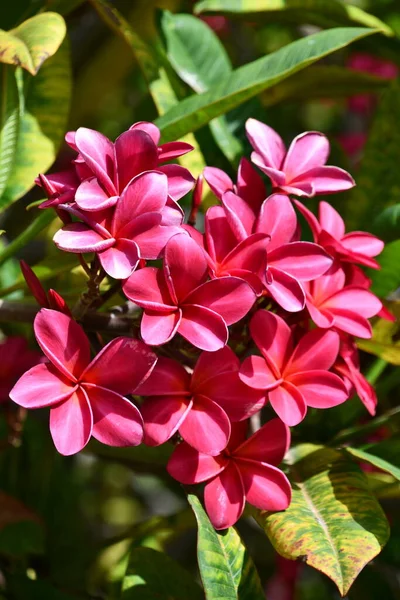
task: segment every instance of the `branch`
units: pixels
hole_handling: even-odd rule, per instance
[[[114,312],[103,313],[99,312],[90,312],[86,313],[81,321],[82,326],[88,331],[106,333],[114,335],[124,335],[131,336],[133,328],[137,323],[137,317],[139,313],[139,309],[134,309],[125,314]],[[34,305],[24,304],[16,302],[12,302],[0,299],[0,323],[18,322],[23,323],[32,323],[36,315],[40,308]]]

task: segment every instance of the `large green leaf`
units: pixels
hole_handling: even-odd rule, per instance
[[[377,468],[390,474],[396,479],[400,482],[400,468],[392,464],[386,460],[377,456],[372,453],[359,449],[348,447],[346,447],[344,451],[352,456],[357,460],[361,462],[367,463]]]
[[[15,69],[7,65],[0,64],[0,165],[0,197],[5,189],[13,167],[17,144],[21,115],[23,109],[22,82],[22,77],[16,77]]]
[[[394,80],[382,96],[371,127],[357,179],[357,186],[351,190],[345,209],[346,222],[349,229],[370,229],[374,219],[378,217],[384,208],[398,202],[400,189],[400,170],[398,166],[398,149],[400,145],[400,128],[393,127],[393,123],[397,123],[400,119],[400,81]]]
[[[228,54],[218,37],[208,25],[199,19],[189,14],[174,14],[164,10],[161,21],[161,25],[165,40],[169,60],[178,75],[198,94],[209,90],[212,86],[231,73],[232,67]],[[242,146],[237,138],[232,134],[224,117],[220,117],[210,122],[210,127],[216,142],[230,162],[235,162],[243,152]]]
[[[400,239],[400,204],[395,204],[384,209],[374,222],[372,228],[373,232],[386,242],[388,242]]]
[[[215,118],[238,106],[242,103],[329,54],[375,32],[374,30],[365,28],[336,28],[327,31],[323,31],[294,42],[265,57],[259,59],[235,70],[205,93],[187,98],[171,109],[155,122],[162,130],[164,141],[171,140],[184,135],[190,131],[195,131]]]
[[[303,23],[309,23],[324,27],[330,27],[340,25],[350,25],[355,24],[379,29],[388,36],[395,35],[390,27],[379,19],[358,7],[339,0],[204,0],[196,4],[195,9],[196,14],[207,13],[211,14],[215,13],[233,16],[243,16],[257,22],[261,20],[271,21],[276,20],[280,21],[287,20],[296,24]]]
[[[55,55],[46,62],[35,78],[28,75],[24,78],[24,85],[25,107],[20,118],[16,151],[13,167],[3,194],[0,198],[0,211],[25,194],[34,184],[34,180],[38,173],[46,171],[53,164],[66,129],[69,111],[72,83],[69,46],[66,39]]]
[[[190,573],[167,555],[147,547],[132,548],[126,573],[123,582],[121,600],[202,600],[203,592]]]
[[[35,16],[25,21],[17,27],[7,32],[0,29],[0,62],[22,67],[32,75],[36,75],[43,63],[57,51],[65,36],[66,32],[66,27],[64,19],[59,14],[52,12],[46,12]]]
[[[123,16],[112,6],[104,0],[90,0],[90,2],[107,25],[128,44],[136,59],[147,83],[151,96],[159,114],[163,114],[177,104],[178,100],[176,91],[171,83],[170,77],[168,72],[169,64],[159,40],[154,38],[153,45],[145,41]],[[194,175],[200,174],[205,166],[205,162],[190,129],[185,132],[186,136],[184,141],[192,144],[197,149],[180,159],[181,164],[189,168]],[[137,29],[140,29],[139,22]]]
[[[293,491],[292,502],[286,511],[275,513],[257,512],[257,520],[266,532],[275,549],[283,556],[292,560],[300,559],[330,577],[336,584],[341,594],[345,595],[362,568],[380,552],[389,535],[389,527],[385,516],[379,504],[368,488],[367,480],[358,465],[344,456],[340,451],[311,444],[302,444],[292,449],[289,454],[290,475]]]
[[[195,495],[189,493],[188,500],[194,511],[198,525],[198,538],[197,551],[199,568],[205,591],[207,600],[264,600],[265,596],[254,564],[236,530],[232,527],[222,532],[217,532],[211,524],[206,513],[199,500]]]

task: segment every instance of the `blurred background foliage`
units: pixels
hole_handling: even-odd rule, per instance
[[[251,152],[243,128],[249,115],[268,123],[288,141],[304,130],[321,130],[329,136],[332,146],[330,161],[352,172],[359,186],[335,197],[335,205],[345,218],[349,230],[362,228],[382,236],[388,244],[380,260],[386,268],[374,274],[374,291],[386,298],[391,309],[398,314],[400,211],[400,87],[396,80],[400,62],[400,9],[398,0],[360,0],[352,2],[320,0],[206,0],[195,5],[189,0],[118,0],[110,3],[126,21],[118,23],[100,0],[15,0],[0,2],[0,28],[9,31],[35,15],[53,11],[65,17],[68,37],[34,77],[21,70],[13,93],[21,94],[25,105],[15,155],[18,166],[1,189],[0,285],[2,298],[23,301],[30,298],[19,273],[18,258],[28,260],[47,288],[54,287],[72,304],[84,287],[85,277],[73,255],[59,253],[50,240],[58,226],[47,213],[39,215],[34,205],[42,194],[33,184],[36,174],[51,167],[59,171],[72,158],[62,138],[65,131],[82,126],[97,129],[113,139],[137,120],[155,120],[178,101],[194,93],[206,92],[231,71],[267,55],[304,36],[336,26],[375,26],[383,32],[361,39],[267,89],[195,131],[196,151],[185,159],[196,176],[205,164],[217,166],[232,174],[240,156]],[[186,502],[182,488],[165,474],[169,448],[112,449],[92,442],[82,455],[68,459],[57,455],[48,434],[46,410],[28,416],[6,404],[1,414],[0,462],[0,598],[23,600],[117,599],[154,600],[201,598],[195,546],[195,519]],[[326,413],[311,410],[305,421],[294,430],[294,441],[334,444],[356,439],[372,448],[374,453],[400,467],[400,438],[398,400],[400,349],[397,325],[376,320],[374,340],[364,342],[363,363],[371,381],[377,384],[379,405],[376,419],[368,419],[358,397]],[[268,600],[330,600],[340,597],[333,583],[307,565],[279,558],[261,529],[249,518],[239,522],[239,530],[258,569]],[[352,600],[400,599],[400,487],[395,477],[372,468],[365,472],[391,523],[392,535],[382,554],[364,569],[347,596]],[[3,322],[2,333],[32,335],[30,325]],[[158,564],[158,555],[144,548],[166,552],[176,562]],[[121,587],[131,546],[130,581]],[[165,581],[180,580],[180,589],[168,591]],[[1,91],[4,95],[7,78],[3,73]],[[120,302],[115,296],[105,308]],[[194,23],[194,10],[202,20]],[[206,206],[214,200],[208,192]]]

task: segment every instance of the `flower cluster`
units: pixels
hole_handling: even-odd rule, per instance
[[[176,445],[167,467],[170,475],[185,485],[204,483],[205,506],[215,528],[222,529],[234,524],[243,512],[245,501],[263,510],[283,510],[290,504],[291,488],[286,476],[278,467],[290,445],[290,429],[304,420],[308,407],[323,409],[341,404],[356,391],[371,414],[375,412],[376,396],[361,373],[354,337],[371,337],[370,317],[384,312],[381,301],[369,290],[370,282],[360,267],[379,268],[374,257],[382,251],[383,242],[364,232],[345,233],[343,220],[331,205],[322,200],[317,218],[296,196],[304,198],[346,190],[355,185],[351,176],[340,168],[326,165],[330,142],[318,132],[303,133],[295,138],[287,151],[276,131],[251,118],[245,129],[254,151],[250,159],[265,175],[261,175],[245,157],[241,160],[235,184],[222,170],[208,166],[203,174],[217,201],[204,215],[204,232],[184,222],[184,212],[177,202],[192,189],[195,180],[185,168],[170,162],[193,148],[180,141],[159,145],[160,133],[153,123],[136,123],[113,143],[100,133],[84,128],[67,134],[66,141],[78,154],[67,171],[38,178],[48,197],[41,208],[54,208],[65,224],[53,237],[58,249],[79,254],[96,253],[89,273],[121,280],[122,292],[140,313],[140,340],[128,336],[110,340],[93,359],[87,335],[52,289],[47,296],[25,264],[22,269],[41,308],[34,322],[35,336],[47,360],[24,373],[11,392],[11,399],[26,408],[50,407],[50,430],[57,449],[66,456],[80,451],[92,436],[103,443],[118,446],[144,444],[155,446],[170,441]],[[253,418],[268,405],[278,416],[255,428]],[[314,242],[302,241],[298,212],[307,220]],[[202,182],[200,178],[193,194],[193,217],[201,200]]]

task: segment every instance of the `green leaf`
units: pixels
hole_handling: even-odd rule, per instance
[[[370,230],[371,224],[381,213],[384,208],[397,203],[400,195],[400,170],[398,166],[398,149],[400,145],[400,128],[393,127],[393,123],[400,121],[400,81],[394,80],[383,94],[374,118],[369,134],[357,179],[357,186],[351,190],[345,209],[345,219],[349,230],[364,229]]]
[[[54,161],[66,130],[69,112],[72,84],[72,79],[69,46],[66,39],[55,55],[45,63],[36,77],[26,76],[24,83],[25,108],[19,122],[17,145],[14,164],[4,192],[0,199],[0,212],[22,196],[33,187],[35,177],[41,172],[47,171]]]
[[[212,86],[231,73],[232,67],[228,54],[217,36],[208,25],[190,14],[173,14],[165,10],[162,15],[161,24],[166,44],[168,58],[176,72],[195,92],[200,93],[207,91]],[[219,117],[209,123],[214,139],[227,158],[234,163],[243,152],[242,146],[237,138],[232,134],[224,117]]]
[[[375,220],[373,224],[372,231],[386,242],[388,242],[400,239],[400,204],[396,204],[385,208],[379,216]]]
[[[207,600],[265,600],[265,596],[254,564],[236,530],[232,527],[222,532],[217,532],[211,524],[207,515],[198,498],[192,494],[188,494],[188,500],[195,514],[198,525],[198,536],[197,551],[199,568],[205,591]]]
[[[390,474],[396,479],[400,482],[400,468],[399,468],[387,461],[369,452],[362,450],[350,447],[346,447],[344,451],[352,456],[359,461],[367,463],[377,468]]]
[[[397,289],[400,285],[400,264],[399,260],[400,252],[400,239],[386,244],[384,249],[381,254],[376,258],[382,269],[378,270],[368,269],[368,274],[372,281],[372,291],[380,297],[384,298]]]
[[[376,32],[370,29],[362,28],[335,28],[327,31],[323,31],[294,42],[265,57],[259,59],[235,70],[208,91],[200,95],[189,97],[172,108],[164,115],[157,119],[156,123],[162,131],[164,140],[167,141],[181,137],[190,131],[195,131],[215,118],[225,113],[295,73],[337,50],[342,48],[357,40]]]
[[[323,27],[330,27],[340,25],[350,25],[355,24],[378,29],[383,33],[389,36],[393,36],[394,32],[388,25],[373,15],[366,12],[360,8],[338,0],[203,0],[195,5],[195,14],[205,13],[212,14],[217,13],[232,16],[245,17],[252,21],[277,21],[281,22],[285,19],[296,24],[307,23]]]
[[[0,250],[0,265],[15,254],[32,240],[52,222],[57,217],[52,210],[43,210],[35,220],[16,238],[9,244]]]
[[[21,113],[23,106],[23,100],[20,77],[17,80],[15,69],[9,66],[0,64],[0,80],[1,84],[0,91],[0,198],[5,189],[13,167],[16,152]]]
[[[156,38],[152,45],[146,42],[121,14],[105,0],[90,0],[90,2],[103,20],[113,31],[125,41],[133,53],[143,74],[155,105],[160,116],[179,103],[176,91],[172,85],[167,70],[169,66],[168,60],[163,51],[160,40]],[[186,136],[183,140],[193,145],[196,149],[180,159],[181,164],[186,167],[196,176],[202,172],[205,166],[205,162],[190,129],[185,132]]]
[[[362,568],[379,553],[389,537],[389,527],[385,516],[379,504],[368,488],[366,477],[358,466],[337,450],[311,444],[303,444],[291,449],[289,456],[289,474],[293,491],[292,502],[287,510],[279,513],[269,513],[257,511],[257,520],[267,534],[274,547],[282,556],[293,560],[300,559],[325,574],[335,582],[341,594],[345,595]]]
[[[357,339],[357,346],[361,349],[375,355],[388,362],[394,365],[400,365],[400,342],[398,338],[400,310],[400,303],[396,302],[389,303],[389,309],[396,318],[395,323],[381,318],[375,320],[372,329],[372,339]]]
[[[132,548],[126,573],[123,583],[121,600],[202,600],[203,596],[202,590],[195,581],[193,576],[167,555],[147,547]]]
[[[42,65],[47,59],[55,54],[62,42],[66,33],[66,27],[64,19],[58,14],[53,12],[46,12],[35,16],[25,21],[16,28],[7,32],[0,29],[0,62],[17,66],[20,66],[31,74],[36,75]]]

